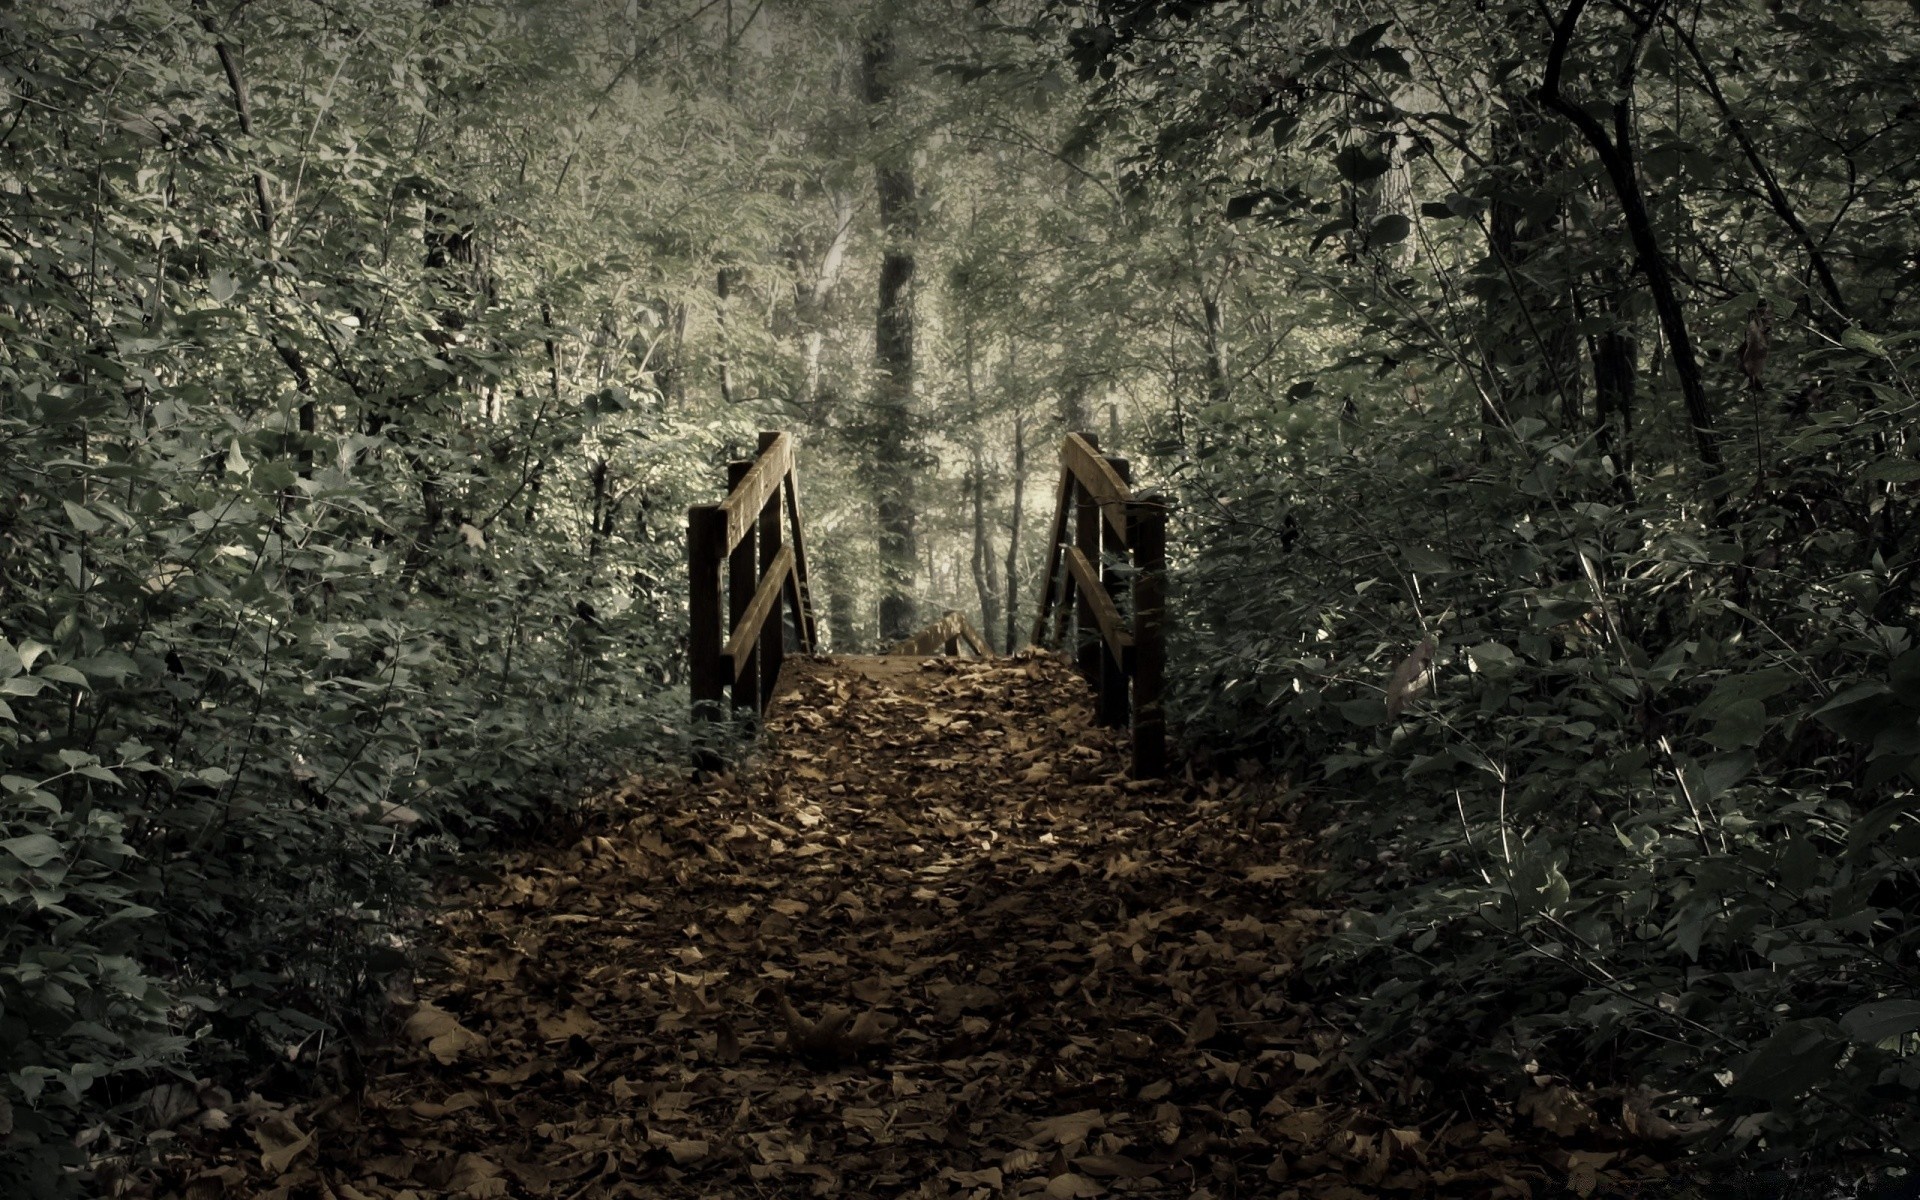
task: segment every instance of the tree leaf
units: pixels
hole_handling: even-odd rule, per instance
[[[1831,1027],[1824,1022],[1794,1021],[1782,1026],[1754,1051],[1747,1055],[1736,1071],[1736,1078],[1728,1090],[1729,1094],[1779,1104],[1791,1100],[1827,1077],[1841,1047],[1839,1041],[1826,1031]]]
[[[1854,1008],[1839,1020],[1840,1028],[1851,1040],[1859,1044],[1874,1045],[1890,1039],[1920,1030],[1920,999],[1888,999],[1876,1001]]]
[[[83,687],[90,686],[89,681],[83,673],[71,666],[63,664],[49,664],[38,672],[39,677]]]
[[[99,531],[104,525],[103,520],[83,506],[70,501],[62,501],[68,519],[80,533],[93,533]]]
[[[1920,462],[1898,458],[1888,458],[1872,463],[1861,472],[1861,477],[1869,481],[1899,483],[1905,483],[1920,480]]]
[[[1360,145],[1352,145],[1342,149],[1335,157],[1335,166],[1343,178],[1351,182],[1364,182],[1377,178],[1388,170],[1390,163],[1387,157],[1367,147]]]
[[[29,868],[38,868],[64,855],[64,847],[50,835],[35,833],[0,841],[0,848],[7,851]]]
[[[1411,229],[1410,219],[1403,214],[1386,214],[1375,220],[1368,232],[1366,242],[1368,248],[1377,248],[1399,243],[1408,237]]]
[[[1388,708],[1383,700],[1366,697],[1347,701],[1340,704],[1339,708],[1342,714],[1350,723],[1363,728],[1371,728],[1385,723],[1389,719]]]

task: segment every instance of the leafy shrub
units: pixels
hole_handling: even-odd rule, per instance
[[[1875,452],[1909,420],[1905,408],[1837,409],[1811,424],[1765,487],[1722,508],[1644,483],[1635,502],[1610,501],[1612,470],[1592,449],[1531,421],[1489,435],[1485,455],[1440,408],[1343,431],[1348,448],[1311,429],[1261,438],[1257,417],[1227,426],[1186,472],[1192,551],[1180,579],[1183,680],[1175,710],[1189,716],[1188,736],[1220,753],[1259,753],[1293,770],[1331,814],[1336,887],[1353,910],[1316,962],[1330,993],[1357,998],[1358,1055],[1389,1046],[1511,1079],[1518,1064],[1668,1088],[1718,1118],[1729,1147],[1888,1151],[1920,1141],[1915,956],[1920,950],[1920,833],[1914,797],[1920,676],[1910,590],[1882,567],[1872,514],[1903,530],[1915,515],[1915,495],[1886,481],[1906,464]],[[1211,496],[1240,496],[1223,519]],[[1868,467],[1835,487],[1845,462]]]
[[[609,349],[583,379],[557,366],[555,349],[580,338],[563,316],[604,302],[602,259],[557,269],[526,225],[548,214],[505,205],[488,225],[461,204],[499,174],[497,163],[401,152],[385,114],[408,111],[420,137],[461,145],[496,119],[478,105],[428,105],[542,60],[539,41],[501,39],[484,8],[450,10],[423,25],[384,3],[253,13],[249,56],[226,47],[254,103],[248,132],[194,6],[163,4],[20,8],[0,15],[0,48],[13,88],[0,160],[0,913],[0,1192],[50,1195],[76,1163],[110,1145],[159,1071],[309,1070],[324,1062],[400,969],[426,882],[461,847],[538,823],[598,779],[675,746],[679,560],[670,518],[711,438],[673,424],[624,356]],[[496,151],[510,155],[529,130],[496,122]]]

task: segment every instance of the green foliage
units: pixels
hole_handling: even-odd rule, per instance
[[[664,410],[639,346],[612,342],[598,312],[624,283],[571,202],[512,184],[536,152],[549,188],[560,157],[538,112],[487,89],[526,89],[563,58],[559,35],[501,7],[251,6],[240,23],[207,31],[186,3],[34,7],[0,13],[0,56],[8,64],[0,179],[0,924],[0,1191],[43,1195],[82,1157],[74,1131],[127,1110],[158,1069],[313,1068],[411,961],[405,950],[426,881],[460,847],[543,820],[585,787],[655,753],[678,754],[679,520],[699,441]],[[223,39],[247,94],[251,132],[242,126],[214,42]],[[570,82],[550,94],[556,108],[578,99]]]
[[[1121,4],[1062,10],[1070,57],[1097,86],[1096,108],[1132,140],[1126,171],[1146,203],[1209,201],[1246,261],[1292,294],[1266,300],[1250,280],[1227,299],[1284,311],[1295,340],[1269,357],[1278,379],[1247,371],[1158,423],[1182,510],[1177,699],[1190,743],[1221,758],[1254,754],[1295,775],[1327,827],[1335,891],[1351,908],[1312,965],[1355,1029],[1357,1060],[1383,1050],[1474,1073],[1496,1093],[1520,1086],[1522,1067],[1669,1092],[1674,1105],[1710,1120],[1712,1148],[1771,1156],[1903,1155],[1920,1142],[1920,824],[1916,436],[1912,251],[1914,111],[1883,94],[1920,36],[1905,11],[1712,4],[1683,20],[1620,5],[1565,25],[1566,5],[1363,5],[1335,21],[1303,5]],[[1537,96],[1557,27],[1578,102],[1607,117],[1613,152],[1638,160],[1630,195],[1586,135]],[[1678,314],[1658,312],[1649,280],[1663,268],[1677,282]],[[1683,401],[1691,368],[1714,427],[1703,432]],[[1628,227],[1634,202],[1651,211],[1652,256]],[[1673,352],[1674,318],[1701,351],[1693,369]]]

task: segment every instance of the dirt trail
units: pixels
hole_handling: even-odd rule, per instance
[[[450,958],[362,1094],[313,1107],[255,1110],[245,1140],[200,1146],[172,1195],[367,1198],[861,1196],[1265,1196],[1341,1200],[1384,1194],[1520,1195],[1540,1182],[1500,1131],[1449,1113],[1390,1119],[1332,1074],[1336,1037],[1293,995],[1301,949],[1326,917],[1302,901],[1302,865],[1293,832],[1232,795],[1126,780],[1118,738],[1090,725],[1083,684],[1057,659],[797,662],[753,768],[706,784],[635,783],[577,846],[509,859],[502,880],[457,896],[439,931]],[[1410,1087],[1383,1070],[1377,1093]]]

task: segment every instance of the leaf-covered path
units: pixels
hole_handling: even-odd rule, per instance
[[[361,1094],[313,1107],[256,1111],[222,1157],[180,1174],[183,1194],[360,1197],[1096,1196],[1106,1194],[1344,1198],[1382,1194],[1518,1195],[1540,1180],[1501,1131],[1420,1099],[1421,1085],[1385,1070],[1362,1085],[1332,1069],[1336,1038],[1293,993],[1303,946],[1329,915],[1306,907],[1294,834],[1230,792],[1127,781],[1117,738],[1091,726],[1082,684],[1058,658],[797,661],[754,767],[702,785],[636,782],[576,846],[509,859],[500,878],[456,897],[439,932],[450,957]]]

